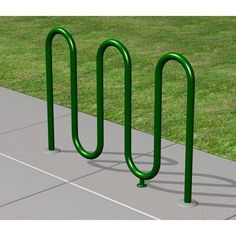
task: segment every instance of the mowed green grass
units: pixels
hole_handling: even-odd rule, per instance
[[[128,49],[132,57],[133,69],[133,128],[153,134],[154,79],[154,71],[156,62],[162,54],[171,51],[183,54],[191,63],[195,71],[196,79],[195,126],[194,147],[201,150],[236,161],[236,17],[0,17],[0,32],[1,36],[0,47],[0,86],[8,88],[46,100],[45,65],[45,54],[44,45],[46,36],[49,30],[57,26],[66,28],[72,35],[76,41],[78,52],[78,72],[79,110],[96,116],[96,78],[95,61],[97,49],[102,41],[111,38],[119,39]],[[181,143],[185,143],[186,81],[185,73],[179,64],[175,62],[169,62],[164,69],[163,90],[163,120],[162,137]],[[124,85],[122,57],[116,49],[110,47],[105,54],[105,119],[121,124],[124,124]],[[56,36],[54,43],[54,82],[55,102],[66,107],[70,107],[69,54],[68,47],[64,39],[60,36]]]

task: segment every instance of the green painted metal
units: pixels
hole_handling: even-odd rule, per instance
[[[179,62],[185,70],[187,77],[187,109],[186,130],[186,137],[185,160],[185,179],[184,202],[187,203],[191,203],[192,199],[191,200],[192,192],[192,183],[193,149],[193,142],[194,120],[194,109],[195,87],[195,78],[193,69],[191,65],[185,57],[179,54],[175,53],[165,53],[159,60],[156,66],[155,73],[155,112],[154,143],[155,144],[154,149],[154,153],[156,147],[160,148],[161,136],[161,117],[162,111],[161,113],[162,107],[162,74],[164,66],[168,61],[173,60]],[[160,149],[157,151],[160,156],[159,151]]]
[[[132,65],[131,58],[127,49],[122,43],[114,39],[110,39],[103,42],[98,49],[96,61],[97,73],[97,146],[94,152],[89,152],[84,149],[79,141],[78,132],[77,83],[77,55],[75,42],[69,32],[62,28],[53,28],[48,34],[46,41],[46,67],[47,89],[48,132],[48,149],[52,151],[55,150],[54,129],[53,93],[52,50],[52,42],[55,35],[60,34],[65,38],[69,46],[70,52],[70,68],[71,90],[71,113],[72,137],[73,143],[77,151],[84,157],[90,159],[96,158],[102,153],[104,142],[104,95],[103,88],[104,54],[107,48],[111,46],[116,48],[122,55],[124,63],[124,82],[125,86],[124,113],[125,117],[124,135],[125,159],[128,166],[132,173],[139,178],[138,187],[147,187],[145,181],[153,178],[159,173],[161,162],[161,127],[162,105],[162,73],[164,65],[170,60],[174,60],[180,63],[186,72],[188,80],[187,99],[186,141],[185,164],[185,186],[184,199],[185,203],[191,203],[192,187],[192,164],[193,142],[194,110],[194,100],[195,82],[194,73],[190,63],[182,55],[175,53],[168,53],[163,55],[157,63],[155,73],[155,95],[154,118],[154,147],[153,168],[148,172],[143,172],[138,169],[133,160],[132,155],[132,99]]]
[[[175,53],[165,53],[159,60],[156,66],[155,75],[155,90],[154,123],[154,158],[153,167],[151,171],[145,173],[139,170],[134,163],[132,159],[131,144],[131,114],[128,115],[130,116],[129,124],[125,124],[127,135],[127,139],[125,139],[125,153],[126,161],[131,172],[139,178],[141,179],[137,186],[140,187],[146,187],[145,180],[151,179],[155,177],[158,173],[160,168],[161,162],[161,128],[162,106],[162,73],[165,63],[170,60],[174,60],[180,63],[183,67],[186,72],[188,81],[187,90],[187,108],[186,131],[186,140],[185,163],[185,187],[184,200],[187,204],[191,202],[192,183],[192,179],[193,139],[194,115],[194,105],[195,79],[193,70],[191,65],[186,58],[179,54]],[[131,102],[127,100],[127,104],[130,109],[126,112],[131,113]]]
[[[101,63],[96,64],[98,68],[97,73],[98,74],[97,79],[97,146],[95,152],[89,152],[84,149],[81,144],[78,135],[78,126],[77,87],[77,54],[75,42],[69,32],[62,28],[54,28],[48,33],[45,46],[46,50],[46,67],[47,89],[47,97],[48,131],[48,148],[50,151],[55,150],[54,125],[54,120],[53,97],[53,81],[52,58],[52,43],[54,36],[58,34],[63,36],[66,40],[69,46],[70,52],[70,69],[71,91],[71,120],[72,140],[75,147],[80,154],[84,157],[89,159],[93,159],[97,157],[102,153],[104,142],[104,135],[103,128],[104,124],[103,111],[103,85]]]

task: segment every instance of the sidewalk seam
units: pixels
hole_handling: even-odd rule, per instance
[[[236,214],[235,214],[231,216],[225,219],[225,220],[229,220],[235,217],[236,217]]]
[[[80,179],[85,178],[88,176],[99,173],[100,172],[106,169],[106,168],[99,170],[77,178],[69,180],[68,183],[66,182],[64,182],[60,184],[47,188],[31,194],[25,196],[9,202],[5,203],[1,205],[0,204],[0,208],[11,204],[17,202],[31,197],[37,195],[55,188],[60,187],[67,184],[72,182]],[[126,162],[121,162],[114,165],[108,167],[113,167],[124,163]],[[135,159],[142,156],[142,155],[138,156],[134,158]],[[151,152],[147,153],[144,155],[151,153]]]
[[[87,174],[83,176],[81,176],[77,178],[69,180],[69,182],[73,182],[83,178],[85,178],[94,174],[96,174],[106,170],[107,168],[111,168],[119,165],[127,163],[124,161],[126,160],[122,161],[121,161],[113,165],[106,167],[104,167],[104,168],[91,173]],[[141,157],[146,156],[148,154],[150,154],[154,152],[152,151],[145,153],[137,156],[132,159],[134,160]],[[163,149],[167,148],[171,146],[175,145],[175,143],[171,143],[173,144],[170,144],[162,148]]]
[[[77,184],[76,184],[58,176],[50,173],[39,168],[33,166],[24,162],[18,160],[10,156],[3,153],[0,153],[0,155],[1,155],[11,160],[19,163],[26,166],[38,171],[60,180],[73,186],[88,192],[93,194],[97,196],[105,199],[111,202],[115,203],[124,207],[131,210],[146,216],[151,218],[155,220],[159,220],[160,219],[156,217],[144,212],[132,207],[115,200],[104,195],[98,193],[94,191]]]
[[[0,204],[0,208],[15,203],[19,201],[24,200],[31,197],[35,196],[44,192],[50,191],[51,190],[62,186],[68,184],[65,182],[62,183],[48,188],[47,188],[31,194],[25,196],[9,202],[5,203],[1,205]]]
[[[47,120],[39,122],[26,126],[25,126],[12,130],[1,133],[0,132],[0,136],[6,135],[10,133],[12,133],[23,130],[29,128],[42,124],[47,123]],[[68,115],[64,115],[54,118],[54,120],[55,120],[67,117],[68,116],[70,116],[70,114],[66,114]]]
[[[83,178],[85,178],[91,175],[99,173],[106,170],[107,168],[111,168],[119,165],[127,163],[125,161],[121,161],[121,162],[115,164],[107,167],[104,167],[104,168],[91,173],[87,174],[83,176],[81,176],[77,178],[69,180],[69,182],[73,182]],[[133,158],[133,159],[137,159],[138,158],[146,155],[152,153],[152,151],[147,153],[146,153],[143,155],[144,154],[140,155],[139,155]]]
[[[76,184],[72,182],[85,178],[94,174],[100,173],[101,172],[107,169],[106,168],[105,166],[103,169],[96,171],[80,177],[69,180],[67,181],[69,182],[64,182],[64,178],[60,180],[64,183],[56,185],[49,188],[44,189],[29,195],[27,195],[23,197],[16,199],[16,200],[5,203],[2,205],[0,205],[0,208],[14,203],[31,197],[44,192],[49,191],[55,188],[63,186],[67,184],[75,185],[73,184]],[[136,158],[142,157],[148,154],[150,154],[154,151],[150,151],[150,152],[145,153],[137,156],[132,159],[138,159]],[[123,164],[125,164],[125,160],[115,164],[108,167],[110,168]],[[171,146],[175,145],[175,143],[170,144],[162,148],[163,149],[168,147]],[[16,159],[16,160],[10,159],[17,162],[21,164],[23,164]],[[64,116],[62,117],[58,117],[58,119],[61,118],[66,117]],[[0,153],[6,157],[7,155]],[[26,165],[29,167],[30,167],[28,164]]]

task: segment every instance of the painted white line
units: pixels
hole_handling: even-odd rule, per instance
[[[52,174],[39,168],[33,166],[24,162],[18,160],[8,155],[1,153],[0,154],[1,155],[9,159],[17,162],[21,164],[31,168],[38,171],[48,175],[52,177],[56,178],[64,182],[69,182],[69,181],[62,178],[58,176]]]
[[[28,167],[55,178],[67,183],[75,187],[79,188],[95,195],[122,206],[129,209],[146,216],[156,220],[158,220],[160,219],[156,217],[139,210],[135,208],[129,206],[113,199],[103,195],[91,190],[79,185],[72,182],[70,182],[70,181],[55,175],[41,169],[33,166],[24,162],[18,160],[10,156],[3,153],[0,153],[0,155],[5,157],[11,160],[21,164]]]
[[[158,220],[160,219],[156,217],[146,213],[135,208],[129,206],[120,202],[115,200],[103,195],[88,189],[84,187],[79,185],[72,182],[70,182],[68,183],[74,186],[89,192],[93,194],[101,197],[105,199],[118,204],[129,209],[144,215],[156,220]]]

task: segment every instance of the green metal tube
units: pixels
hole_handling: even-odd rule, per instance
[[[185,57],[179,54],[175,53],[165,53],[159,60],[156,66],[155,75],[155,111],[159,110],[158,113],[155,113],[155,129],[155,137],[157,136],[159,144],[159,134],[161,134],[161,117],[162,95],[162,74],[164,66],[169,60],[174,60],[180,63],[183,67],[186,72],[187,78],[187,108],[186,131],[186,136],[185,159],[185,176],[184,199],[184,203],[191,203],[192,199],[192,177],[193,155],[193,142],[194,120],[194,109],[195,87],[195,78],[193,70],[191,65]]]
[[[124,115],[125,113],[125,139],[124,137],[125,143],[124,142],[125,150],[125,158],[128,166],[131,171],[135,175],[140,178],[139,187],[145,187],[146,185],[144,182],[145,179],[150,179],[154,177],[158,173],[160,166],[160,147],[160,138],[159,141],[159,147],[156,141],[156,150],[154,158],[153,168],[150,172],[144,173],[138,169],[133,161],[132,156],[131,144],[132,142],[132,65],[131,58],[128,51],[124,45],[117,40],[111,39],[103,42],[99,48],[97,54],[97,75],[98,81],[103,81],[103,61],[104,53],[107,48],[111,46],[117,48],[122,55],[124,63],[124,68],[125,68],[124,72],[125,94],[124,106],[125,108]]]
[[[54,129],[54,120],[53,97],[53,80],[52,57],[52,43],[54,36],[58,34],[63,36],[66,40],[69,46],[70,52],[70,69],[71,91],[71,117],[72,135],[72,139],[75,147],[80,154],[84,157],[89,159],[93,159],[99,156],[103,149],[104,140],[103,127],[104,118],[103,117],[103,83],[101,79],[97,78],[97,146],[95,152],[89,152],[84,149],[81,144],[79,140],[78,133],[78,126],[77,87],[77,55],[75,42],[69,32],[62,28],[54,28],[48,33],[45,46],[46,50],[46,69],[47,91],[47,103],[48,125],[48,150],[55,150]]]
[[[59,34],[63,36],[68,43],[70,50],[70,68],[71,90],[71,115],[72,139],[75,147],[82,156],[89,159],[93,159],[99,156],[103,150],[104,138],[104,106],[103,101],[104,93],[103,88],[104,54],[106,49],[111,46],[117,48],[122,55],[124,62],[125,102],[125,112],[125,129],[124,135],[125,157],[127,164],[132,173],[141,180],[137,185],[139,187],[146,187],[145,180],[151,179],[156,176],[159,171],[161,163],[161,131],[162,97],[162,73],[165,63],[170,60],[178,61],[182,65],[186,72],[188,80],[187,103],[186,137],[185,166],[185,189],[184,200],[187,204],[191,202],[192,182],[192,162],[193,142],[194,102],[195,80],[193,70],[189,62],[181,55],[174,53],[168,53],[163,55],[157,63],[155,73],[155,95],[154,118],[154,149],[153,168],[148,172],[143,172],[138,169],[132,158],[132,85],[132,65],[130,56],[128,51],[122,43],[117,40],[110,39],[103,42],[98,49],[96,61],[97,69],[97,146],[95,152],[89,152],[84,149],[79,141],[78,132],[77,83],[77,64],[76,45],[71,35],[64,28],[55,28],[49,32],[46,41],[46,66],[47,88],[47,100],[48,122],[48,146],[49,150],[55,150],[54,131],[53,93],[52,51],[52,42],[55,35]]]

